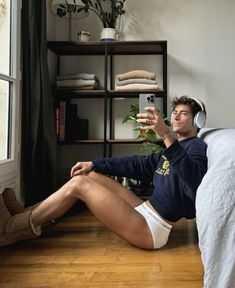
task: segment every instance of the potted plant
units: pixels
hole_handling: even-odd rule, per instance
[[[101,40],[116,40],[117,31],[116,30],[116,26],[118,17],[125,14],[124,5],[125,0],[80,0],[79,6],[77,2],[78,1],[74,0],[72,4],[68,3],[72,1],[65,0],[65,5],[61,4],[57,10],[57,14],[61,17],[65,16],[70,11],[79,13],[83,13],[87,14],[90,11],[95,13],[101,21],[103,25],[103,28],[101,34]]]

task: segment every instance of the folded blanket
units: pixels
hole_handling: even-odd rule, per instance
[[[115,90],[118,91],[124,91],[141,90],[157,90],[155,89],[159,90],[159,86],[156,84],[152,84],[154,85],[148,84],[137,83],[133,84],[129,84],[121,86],[115,86]]]
[[[74,87],[91,86],[99,86],[99,84],[94,80],[88,80],[78,79],[75,79],[71,80],[64,80],[56,81],[56,83],[58,87]]]
[[[98,90],[101,88],[97,88],[97,87],[93,85],[87,85],[89,86],[84,85],[86,86],[74,87],[70,86],[72,87],[59,87],[62,89],[66,89],[66,88],[74,92],[76,91],[87,90]]]
[[[154,80],[156,76],[156,74],[155,73],[143,70],[133,70],[122,74],[118,74],[117,77],[117,79],[121,81],[123,80],[137,78],[145,78]]]
[[[94,75],[96,74],[84,73],[71,73],[73,74],[69,74],[61,76],[57,76],[57,80],[68,80],[77,79],[92,80],[97,79],[98,78]]]
[[[157,84],[157,81],[155,80],[153,80],[145,78],[133,78],[135,79],[131,78],[133,79],[121,80],[121,81],[117,79],[116,80],[116,86],[121,86],[129,84],[136,84],[140,83],[145,84]]]
[[[99,88],[93,85],[87,85],[89,86],[84,86],[76,87],[77,90],[92,90],[99,89]]]

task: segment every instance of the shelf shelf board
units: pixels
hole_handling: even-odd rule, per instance
[[[110,139],[109,141],[108,139],[108,143],[117,144],[139,144],[143,142],[138,141],[135,139]]]
[[[102,140],[96,139],[98,140],[84,140],[68,141],[59,141],[58,143],[61,145],[69,145],[84,144],[104,144],[104,142],[106,141]]]
[[[58,143],[61,145],[68,145],[85,144],[104,144],[105,142],[109,144],[134,144],[138,145],[143,143],[143,141],[138,141],[135,139],[109,139],[105,141],[103,140],[86,140],[68,141],[59,141]],[[155,143],[162,143],[162,140],[160,139]]]
[[[74,88],[57,88],[56,86],[55,91],[55,98],[63,99],[80,98],[105,98],[105,91],[103,90],[81,90]]]
[[[100,42],[90,41],[85,42],[67,41],[48,41],[47,44],[48,49],[59,55],[105,55],[105,47],[104,43]]]
[[[48,41],[47,44],[48,49],[59,55],[105,55],[106,52],[109,55],[128,55],[161,54],[165,53],[167,49],[167,41],[163,40],[161,41],[106,41],[108,42],[102,41],[89,41],[85,42],[67,41]]]
[[[163,40],[164,41],[116,41],[112,42],[107,45],[108,53],[110,55],[142,55],[146,54],[150,55],[157,54],[163,54],[167,49],[167,41]]]
[[[166,92],[164,90],[160,90],[161,89],[157,90],[145,90],[139,91],[141,90],[129,91],[123,91],[109,90],[108,93],[110,98],[138,98],[140,93],[141,95],[142,93],[147,94],[153,93],[154,94],[158,97],[166,97]]]
[[[108,143],[113,144],[138,144],[136,145],[141,144],[144,142],[142,141],[138,141],[135,139],[111,139],[106,141],[108,141]],[[160,138],[156,143],[161,143],[163,142]]]
[[[58,87],[60,88],[55,88],[56,94],[55,98],[65,99],[76,98],[105,98],[106,93],[107,93],[107,97],[112,98],[138,98],[140,93],[146,93],[144,94],[152,93],[156,95],[156,97],[162,97],[160,98],[166,97],[166,92],[163,90],[146,90],[138,91],[140,90],[130,91],[124,91],[106,90],[108,91],[102,90],[79,90],[75,88],[64,88]]]

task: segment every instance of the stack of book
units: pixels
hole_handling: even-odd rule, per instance
[[[80,119],[77,114],[77,106],[76,104],[72,104],[65,101],[60,101],[58,106],[56,109],[56,132],[58,136],[58,140],[61,142],[67,141],[68,142],[74,142],[80,140],[87,140],[88,138],[88,126],[89,124],[88,119]]]

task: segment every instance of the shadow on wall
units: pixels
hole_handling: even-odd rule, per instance
[[[206,74],[205,70],[204,70],[199,66],[192,65],[192,63],[184,61],[173,56],[168,54],[168,66],[170,69],[170,76],[172,77],[168,77],[169,81],[170,81],[173,77],[175,82],[180,82],[181,90],[185,86],[181,84],[184,83],[187,87],[188,91],[193,84],[195,91],[195,86],[199,87],[203,84],[202,82],[207,76],[208,78],[208,73]]]
[[[132,40],[150,40],[154,39],[157,40],[161,40],[166,37],[162,37],[164,33],[166,24],[168,20],[166,19],[170,19],[171,25],[175,25],[178,23],[171,23],[180,17],[185,17],[187,12],[184,6],[188,5],[186,0],[181,2],[180,7],[175,0],[168,1],[162,0],[157,1],[155,0],[138,1],[127,1],[126,4],[125,24],[123,26],[122,34],[125,39],[120,40]],[[185,1],[185,5],[182,5]]]
[[[187,95],[198,98],[205,102],[205,98],[207,94],[205,83],[207,75],[205,71],[199,67],[193,66],[192,63],[188,63],[174,57],[168,54],[168,82],[169,100],[176,96]],[[171,111],[170,106],[168,106],[170,110],[168,112],[168,116]]]

